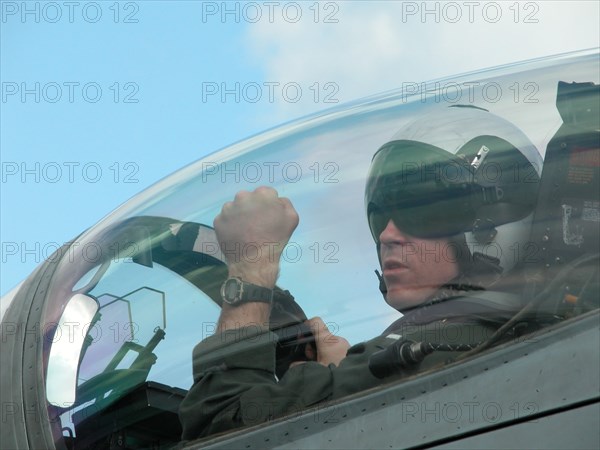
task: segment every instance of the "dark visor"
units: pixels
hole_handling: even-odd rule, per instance
[[[463,232],[473,224],[474,219],[470,202],[470,191],[466,186],[465,189],[446,189],[444,194],[448,194],[446,198],[433,201],[426,197],[412,197],[410,201],[389,203],[383,202],[379,204],[371,203],[368,208],[368,219],[371,232],[375,240],[379,242],[379,236],[391,219],[402,232],[414,236],[424,238],[436,238],[455,235]],[[397,193],[398,196],[404,195],[411,196],[407,193]]]
[[[478,218],[494,226],[514,221],[526,216],[535,200],[538,178],[534,168],[521,153],[507,142],[492,136],[481,136],[464,145],[455,156],[433,145],[408,140],[392,141],[383,146],[374,156],[366,189],[366,202],[369,225],[374,239],[379,242],[379,236],[390,220],[403,232],[416,237],[425,238],[450,237],[470,230]],[[472,164],[483,145],[490,152],[481,168]],[[514,176],[523,174],[528,176]]]
[[[434,146],[414,141],[394,141],[385,145],[378,151],[373,160],[371,174],[367,187],[367,212],[370,229],[375,240],[379,242],[379,236],[390,220],[403,232],[416,237],[430,238],[455,235],[463,231],[473,222],[472,193],[472,172],[467,164],[459,158],[453,158],[446,152]]]

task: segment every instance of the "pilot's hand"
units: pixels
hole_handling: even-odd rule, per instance
[[[271,288],[275,285],[279,269],[280,256],[284,248],[298,224],[300,218],[288,198],[280,198],[275,189],[268,187],[260,187],[252,192],[242,191],[237,193],[234,200],[223,205],[221,213],[214,219],[214,225],[219,244],[229,266],[229,275],[239,277],[248,282]]]
[[[339,365],[340,361],[346,357],[347,351],[350,347],[349,343],[345,338],[333,335],[321,318],[315,317],[306,322],[311,329],[315,339],[316,349],[316,361],[326,366],[330,364]]]

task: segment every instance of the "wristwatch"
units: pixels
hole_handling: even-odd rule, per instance
[[[221,285],[221,296],[224,302],[230,305],[235,306],[250,302],[262,302],[271,304],[273,297],[274,290],[246,282],[237,277],[230,277]]]

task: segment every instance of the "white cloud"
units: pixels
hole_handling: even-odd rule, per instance
[[[321,10],[320,23],[314,23],[314,11],[308,9],[313,3],[301,3],[304,17],[295,24],[276,15],[274,23],[264,20],[249,26],[247,43],[251,55],[264,71],[265,79],[283,84],[292,81],[303,87],[303,97],[298,103],[278,101],[280,120],[286,119],[334,105],[323,102],[324,95],[333,93],[333,88],[325,89],[324,83],[333,82],[340,88],[332,97],[342,102],[400,87],[403,82],[420,82],[527,59],[600,46],[599,3],[590,1],[545,1],[539,2],[380,2],[335,2],[339,10],[332,16],[338,23],[323,23],[324,14]],[[320,99],[315,103],[315,88],[308,89],[319,81]],[[431,12],[424,15],[424,8]]]

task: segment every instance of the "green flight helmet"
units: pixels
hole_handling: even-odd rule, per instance
[[[372,160],[366,185],[365,202],[370,230],[379,250],[379,236],[391,219],[403,233],[420,238],[429,239],[447,238],[452,241],[466,243],[471,260],[477,254],[494,263],[501,274],[509,270],[519,261],[516,255],[521,254],[528,241],[534,207],[536,203],[542,163],[541,155],[523,132],[511,123],[483,109],[471,106],[451,106],[420,117],[406,125],[376,152]]]

